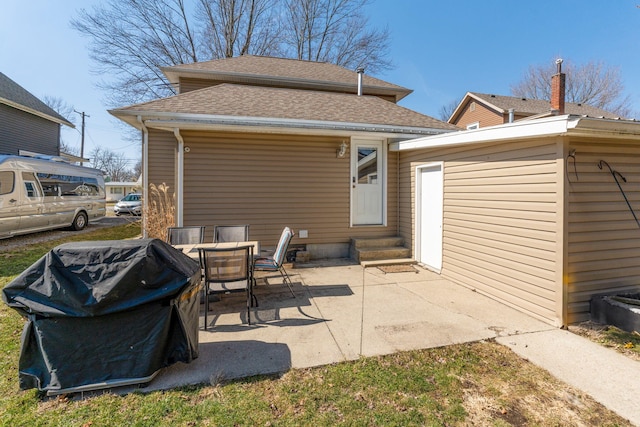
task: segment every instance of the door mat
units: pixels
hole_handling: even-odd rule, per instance
[[[414,265],[408,264],[399,264],[395,265],[387,265],[379,266],[378,269],[385,273],[394,273],[411,272],[418,273],[418,269],[415,269]]]

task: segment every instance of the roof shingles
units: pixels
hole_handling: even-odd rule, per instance
[[[364,96],[316,91],[261,87],[231,84],[223,84],[193,91],[158,100],[126,107],[111,111],[115,116],[135,112],[142,112],[146,115],[157,113],[188,114],[193,115],[268,118],[274,119],[373,124],[390,127],[394,126],[452,130],[460,130],[457,127],[373,96]]]
[[[199,62],[163,68],[164,72],[175,73],[195,71],[206,73],[226,73],[256,76],[266,79],[273,77],[278,78],[343,84],[357,86],[357,72],[334,64],[325,62],[317,62],[293,59],[246,55],[237,57]],[[408,94],[412,90],[363,74],[363,85],[394,90]]]
[[[509,109],[514,109],[515,113],[530,115],[542,114],[551,111],[550,102],[545,100],[532,99],[470,92],[471,95],[476,97],[501,109],[503,113],[507,113]],[[598,108],[583,104],[565,102],[565,113],[600,118],[598,117],[609,118],[619,118],[616,114]]]

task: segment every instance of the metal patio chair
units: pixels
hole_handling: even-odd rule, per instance
[[[247,304],[247,323],[251,325],[250,314],[250,308],[257,305],[257,300],[253,293],[252,261],[253,257],[253,245],[227,249],[215,248],[199,248],[200,259],[204,270],[204,300],[205,304],[204,313],[204,329],[207,330],[209,305],[209,295],[220,295],[241,292],[246,292]]]
[[[172,245],[198,244],[204,242],[205,226],[184,226],[182,227],[167,227],[167,242]]]
[[[214,243],[221,242],[245,242],[249,240],[249,225],[222,225],[220,226],[214,226],[214,236],[213,241]]]
[[[295,233],[289,227],[285,227],[282,232],[279,242],[273,255],[266,257],[255,257],[253,264],[253,271],[279,272],[283,278],[283,282],[287,285],[294,299],[295,295],[292,289],[292,283],[288,274],[283,264],[285,260],[287,249]]]

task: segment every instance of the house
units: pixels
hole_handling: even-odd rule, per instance
[[[414,258],[452,281],[473,289],[556,326],[564,326],[589,319],[590,297],[599,294],[640,292],[640,221],[640,126],[639,122],[598,118],[567,114],[421,138],[394,143],[391,151],[398,155],[399,180],[400,234],[413,249]]]
[[[558,73],[552,77],[552,86],[551,97],[549,101],[471,92],[467,92],[447,122],[468,130],[512,122],[520,120],[529,120],[548,116],[552,114],[565,114],[617,119],[618,115],[598,108],[583,104],[565,102],[565,75],[560,68],[561,60],[559,60]]]
[[[0,72],[0,153],[17,155],[26,152],[55,156],[60,156],[60,129],[62,125],[74,127],[70,122],[4,74]]]
[[[284,226],[289,226],[296,231],[293,245],[304,245],[313,258],[348,256],[351,237],[396,237],[400,226],[398,187],[400,174],[398,153],[388,151],[389,144],[402,140],[454,131],[457,127],[397,105],[411,90],[364,74],[328,63],[254,56],[232,58],[168,67],[162,70],[179,93],[175,96],[112,110],[111,114],[143,132],[143,190],[151,184],[168,184],[176,197],[176,225],[207,225],[207,240],[212,239],[213,225],[250,224],[251,238],[274,247]]]
[[[121,199],[128,194],[141,191],[141,182],[105,182],[106,198],[106,202],[112,202],[117,201]]]

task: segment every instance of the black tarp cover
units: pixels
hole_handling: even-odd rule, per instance
[[[105,383],[111,384],[149,377],[162,368],[177,362],[189,363],[198,356],[198,330],[200,267],[198,263],[161,240],[155,239],[92,241],[63,244],[53,249],[16,278],[3,289],[3,301],[27,318],[22,336],[19,372],[21,389],[36,388],[50,392]]]

